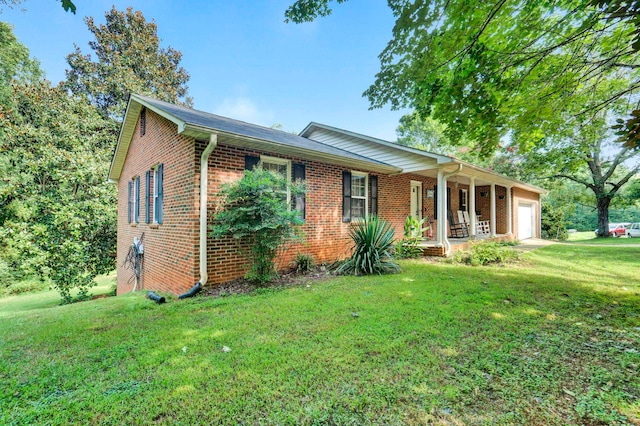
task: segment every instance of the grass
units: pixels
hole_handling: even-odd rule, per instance
[[[569,237],[567,242],[572,243],[597,244],[600,245],[627,245],[631,244],[640,246],[640,238],[629,238],[625,236],[616,238],[596,238],[594,231],[586,231],[584,232],[580,232],[570,233]]]
[[[35,292],[0,298],[0,318],[16,313],[27,311],[57,307],[60,303],[61,299],[59,293],[55,290],[45,290],[43,291]],[[103,295],[111,292],[112,287],[115,283],[115,270],[112,274],[95,277],[96,286],[91,288],[90,293],[95,296]],[[76,297],[76,292],[72,290],[72,296]]]
[[[0,377],[3,384],[0,399],[0,424],[456,424],[620,424],[640,422],[640,283],[637,265],[640,249],[631,246],[611,248],[556,244],[524,255],[524,263],[508,267],[476,267],[408,261],[401,262],[405,272],[391,276],[345,277],[279,291],[263,289],[252,294],[214,299],[202,297],[156,305],[139,293],[54,308],[9,313],[0,320]]]

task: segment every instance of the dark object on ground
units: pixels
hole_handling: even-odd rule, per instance
[[[202,290],[202,286],[200,282],[197,282],[189,291],[178,296],[178,299],[183,299],[192,297]]]
[[[150,290],[147,294],[147,297],[151,300],[155,301],[156,303],[161,304],[166,302],[165,298],[162,296],[160,296],[155,293],[151,291]]]

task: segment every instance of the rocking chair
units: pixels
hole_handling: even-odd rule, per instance
[[[448,220],[450,231],[450,236],[453,238],[465,238],[469,237],[469,229],[467,223],[456,223],[454,219],[452,211],[448,211]]]

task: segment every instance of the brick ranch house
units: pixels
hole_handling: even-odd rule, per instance
[[[303,214],[305,241],[291,246],[278,258],[278,265],[284,269],[299,252],[312,254],[318,262],[331,262],[349,255],[351,244],[348,234],[350,221],[374,212],[394,225],[397,238],[402,236],[407,215],[427,218],[432,227],[423,246],[426,254],[445,256],[475,237],[525,239],[540,236],[540,195],[544,190],[456,159],[419,150],[321,124],[311,123],[298,135],[250,124],[134,94],[130,97],[108,176],[118,187],[117,293],[122,294],[137,288],[182,293],[199,281],[204,285],[213,285],[244,276],[246,265],[239,242],[231,238],[216,239],[208,235],[208,228],[218,205],[218,195],[222,184],[241,178],[246,168],[260,166],[281,172],[291,179],[304,179],[308,189],[306,196],[290,202]],[[144,245],[144,261],[139,280],[124,262],[135,238],[141,238]],[[469,215],[468,235],[460,239],[451,238],[458,211],[475,212]]]

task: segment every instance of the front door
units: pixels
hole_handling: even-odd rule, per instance
[[[410,215],[419,220],[423,219],[422,218],[422,182],[416,181],[411,181]]]

